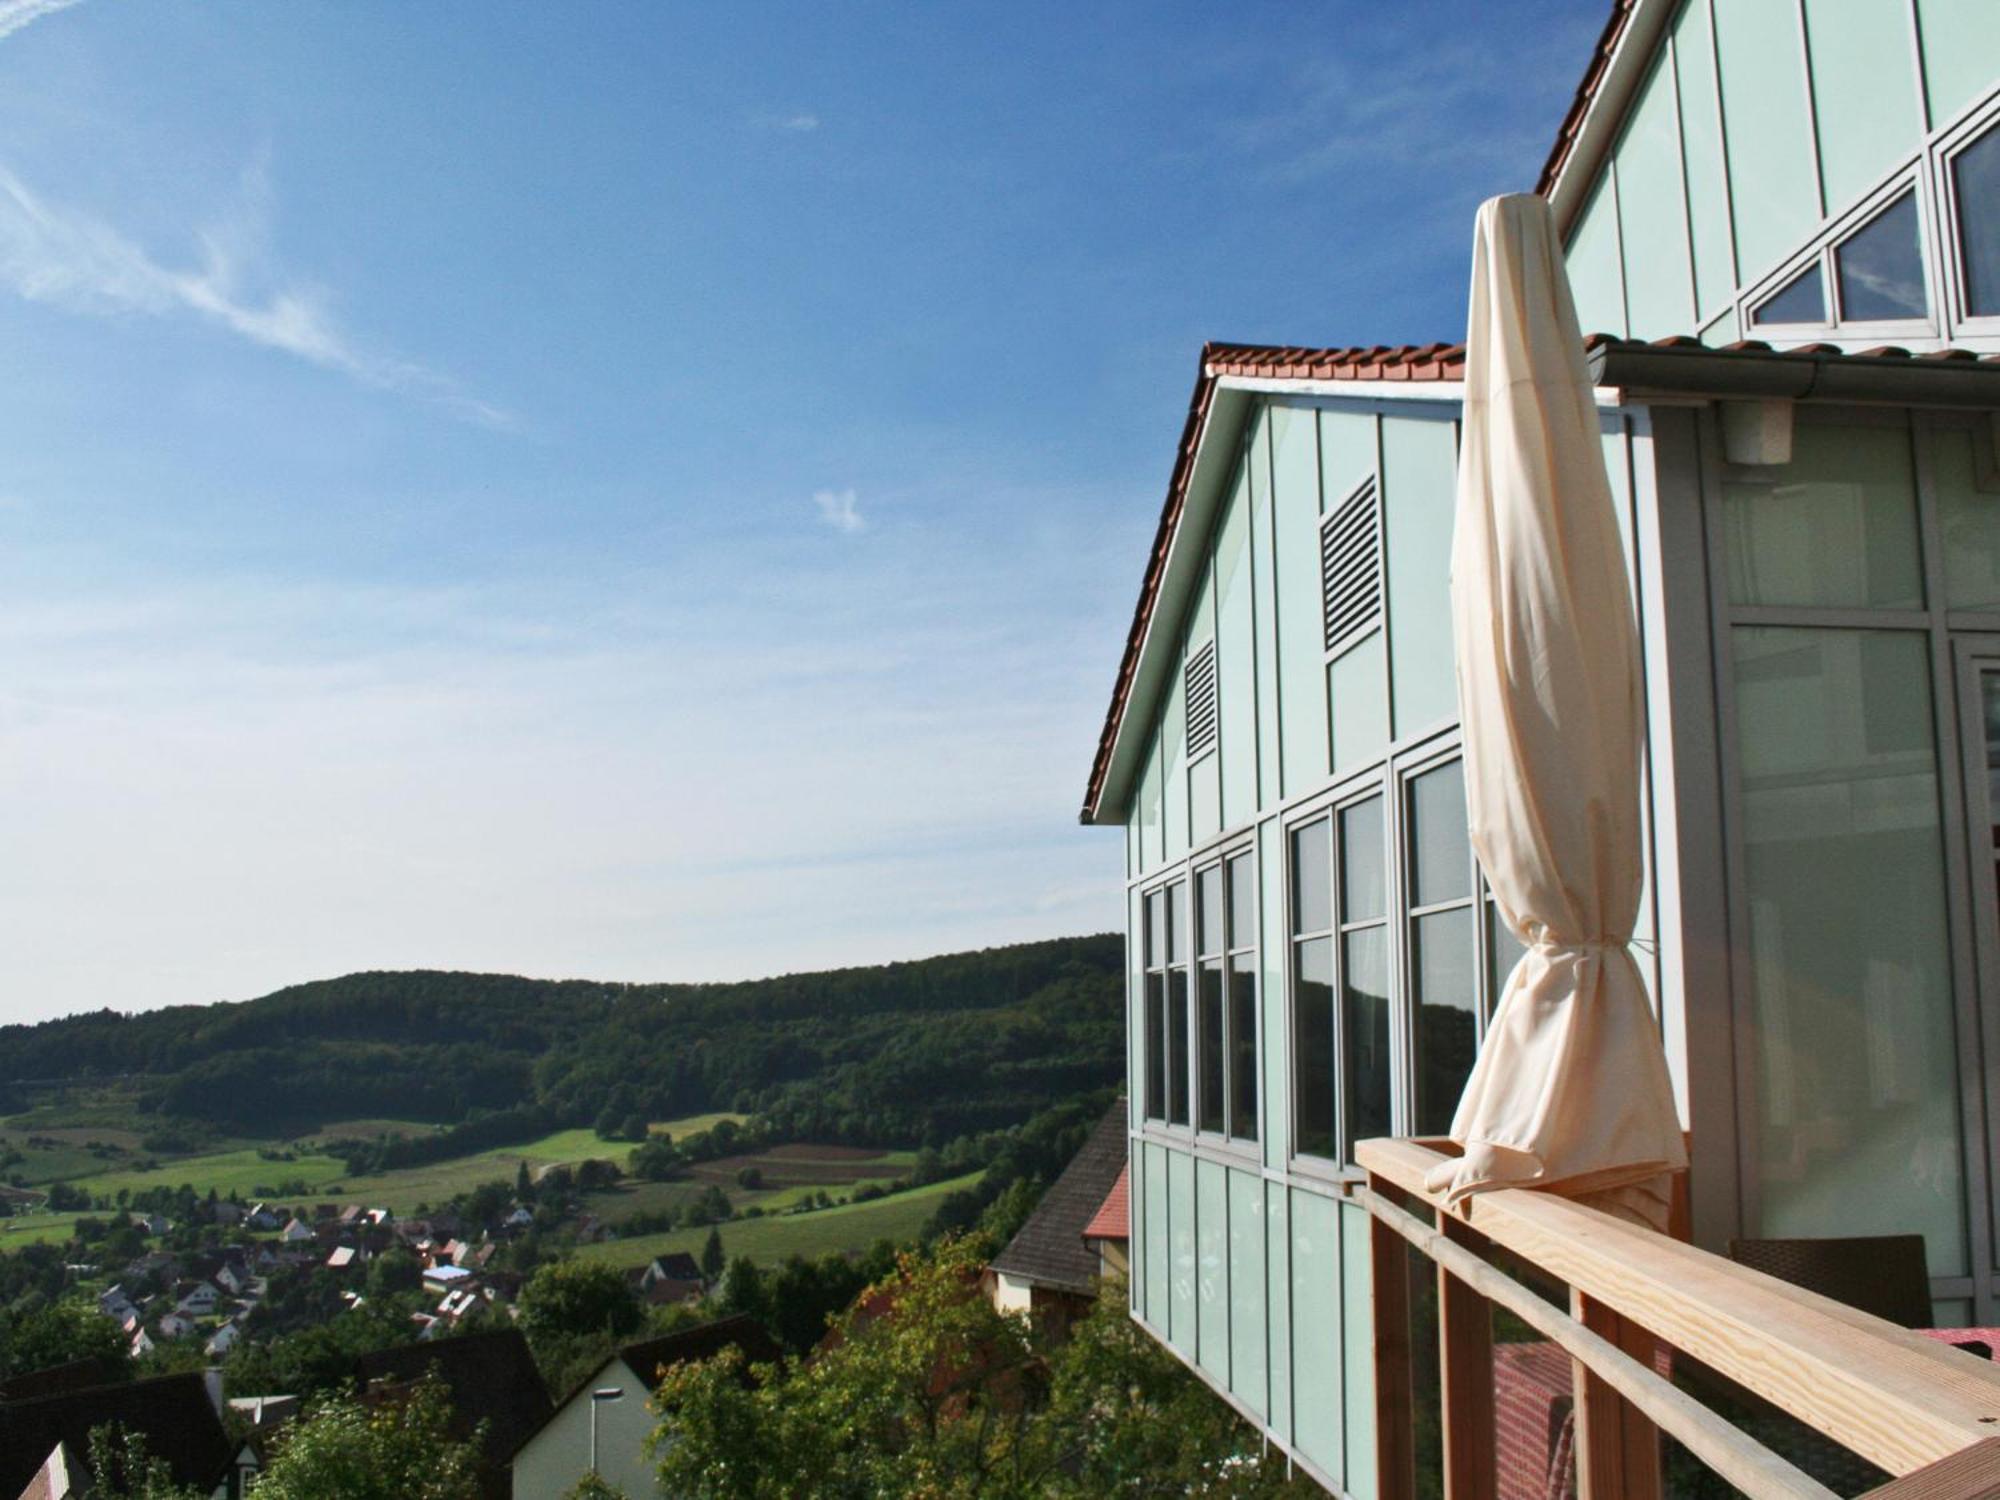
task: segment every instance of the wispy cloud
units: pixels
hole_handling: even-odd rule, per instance
[[[0,38],[4,38],[45,16],[67,9],[81,0],[0,0]]]
[[[412,361],[359,347],[338,325],[323,287],[278,277],[267,246],[273,197],[261,162],[244,173],[241,197],[228,217],[198,232],[199,267],[179,269],[156,260],[139,244],[92,216],[44,198],[5,165],[0,165],[0,281],[25,299],[92,314],[196,315],[256,345],[289,354],[372,387],[433,401],[463,419],[499,429],[516,425],[511,413],[464,392],[453,379]]]
[[[838,491],[828,490],[816,491],[812,498],[819,511],[821,520],[836,531],[849,534],[857,533],[865,529],[866,521],[858,510],[856,490],[850,488]]]
[[[819,130],[821,122],[817,115],[804,111],[793,111],[761,114],[753,117],[753,123],[760,128],[795,133],[807,133]]]

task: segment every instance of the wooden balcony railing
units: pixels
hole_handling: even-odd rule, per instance
[[[1868,1493],[1883,1500],[1959,1500],[2000,1496],[2000,1366],[1682,1243],[1547,1193],[1495,1190],[1448,1212],[1423,1187],[1426,1172],[1444,1158],[1436,1143],[1375,1139],[1358,1147],[1369,1181],[1354,1194],[1372,1216],[1378,1500],[1411,1500],[1415,1493],[1409,1244],[1435,1264],[1438,1281],[1438,1354],[1444,1500],[1495,1500],[1493,1304],[1503,1307],[1572,1356],[1579,1500],[1657,1500],[1661,1492],[1660,1432],[1668,1433],[1717,1476],[1749,1495],[1824,1500],[1836,1493],[1662,1374],[1662,1345],[1679,1368],[1692,1360],[1895,1477]],[[1487,1246],[1510,1253],[1569,1288],[1568,1312],[1488,1262]]]

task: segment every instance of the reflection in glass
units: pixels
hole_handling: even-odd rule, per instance
[[[1413,905],[1422,907],[1471,895],[1471,860],[1462,763],[1455,760],[1410,780],[1410,809],[1412,821],[1411,854],[1414,865],[1411,887]]]
[[[1795,428],[1793,461],[1754,480],[1730,479],[1723,484],[1723,514],[1729,599],[1735,604],[1920,608],[1924,605],[1914,473],[1909,432],[1901,427],[1801,423]]]
[[[1229,976],[1229,1022],[1231,1033],[1230,1134],[1238,1139],[1255,1140],[1258,1135],[1257,1005],[1254,957],[1240,956],[1231,960]]]
[[[1163,892],[1156,890],[1147,897],[1145,932],[1145,967],[1150,968],[1161,966],[1165,957],[1165,905]]]
[[[1948,606],[1956,608],[1991,608],[2000,605],[2000,485],[1980,474],[1972,429],[1938,422],[1929,429],[1930,465],[1944,540],[1941,550]]]
[[[1834,255],[1842,322],[1919,319],[1927,315],[1925,275],[1914,195],[1907,193],[1835,248]]]
[[[1955,191],[1967,312],[1974,316],[2000,315],[2000,127],[1992,128],[1953,158],[1952,171]]]
[[[1222,951],[1224,917],[1221,869],[1219,865],[1205,868],[1197,875],[1196,894],[1199,945],[1198,954],[1204,957]]]
[[[1814,260],[1807,268],[1753,311],[1751,320],[1754,325],[1789,324],[1821,324],[1826,322],[1825,302],[1818,260]]]
[[[1383,798],[1376,796],[1340,811],[1341,860],[1341,923],[1352,923],[1380,918],[1386,914],[1385,846],[1383,824]]]
[[[1731,637],[1743,796],[1750,975],[1760,1081],[1753,1092],[1762,1220],[1752,1231],[1770,1237],[1923,1232],[1932,1275],[1967,1274],[1954,1004],[1948,945],[1937,762],[1926,633],[1738,626]]]
[[[1329,873],[1328,819],[1320,818],[1294,831],[1292,837],[1292,932],[1299,933],[1322,931],[1331,925]]]
[[[1350,1154],[1355,1140],[1390,1134],[1391,1063],[1389,1048],[1388,979],[1388,928],[1375,926],[1346,934],[1343,938],[1343,1027],[1345,1047],[1345,1088]]]
[[[1168,1078],[1169,1124],[1186,1125],[1189,1121],[1189,1013],[1188,977],[1185,968],[1173,968],[1166,974],[1169,1044],[1167,1050]]]
[[[1165,895],[1167,909],[1165,927],[1168,936],[1167,947],[1168,961],[1174,964],[1184,963],[1186,956],[1186,922],[1183,886],[1177,882],[1166,888]]]
[[[1449,1134],[1452,1118],[1476,1053],[1476,952],[1473,908],[1467,906],[1416,918],[1412,923],[1416,1047],[1416,1130],[1419,1135]]]
[[[1166,1116],[1166,1080],[1168,1063],[1163,975],[1149,972],[1144,977],[1146,1071],[1146,1117],[1163,1121]]]
[[[1202,1131],[1221,1132],[1224,1124],[1224,1003],[1222,963],[1218,958],[1201,962],[1198,972],[1198,996],[1199,1024],[1197,1127]]]
[[[1256,915],[1257,903],[1256,878],[1251,855],[1243,854],[1228,860],[1229,922],[1228,945],[1231,949],[1252,946],[1256,940]]]
[[[1333,1010],[1332,1005],[1332,939],[1319,937],[1295,945],[1294,1000],[1294,1094],[1298,1153],[1332,1158],[1335,1150]]]

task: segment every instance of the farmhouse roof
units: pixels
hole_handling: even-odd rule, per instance
[[[433,1370],[450,1392],[453,1432],[466,1436],[482,1421],[487,1425],[481,1450],[483,1490],[503,1497],[509,1493],[505,1465],[554,1410],[525,1339],[517,1328],[392,1347],[360,1356],[354,1366],[356,1377],[367,1386],[401,1386],[421,1379]]]
[[[616,1356],[650,1389],[658,1383],[660,1370],[677,1363],[702,1361],[732,1347],[741,1349],[748,1363],[772,1363],[782,1357],[782,1351],[754,1318],[740,1314],[678,1331],[660,1338],[627,1345]]]
[[[1083,1231],[1085,1241],[1107,1240],[1126,1241],[1130,1239],[1129,1160],[1120,1170],[1115,1183]]]
[[[1113,1103],[1015,1236],[991,1263],[994,1270],[1041,1285],[1093,1293],[1098,1271],[1098,1256],[1084,1240],[1084,1232],[1124,1169],[1127,1159],[1127,1101],[1122,1097]]]

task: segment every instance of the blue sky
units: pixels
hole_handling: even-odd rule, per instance
[[[634,980],[730,977],[909,956],[1119,925],[1120,838],[1073,821],[1203,339],[1362,344],[1459,337],[1472,210],[1484,195],[1529,187],[1603,19],[1604,0],[1370,4],[415,4],[0,0],[0,950],[0,1020],[231,998],[358,968],[433,966]]]

